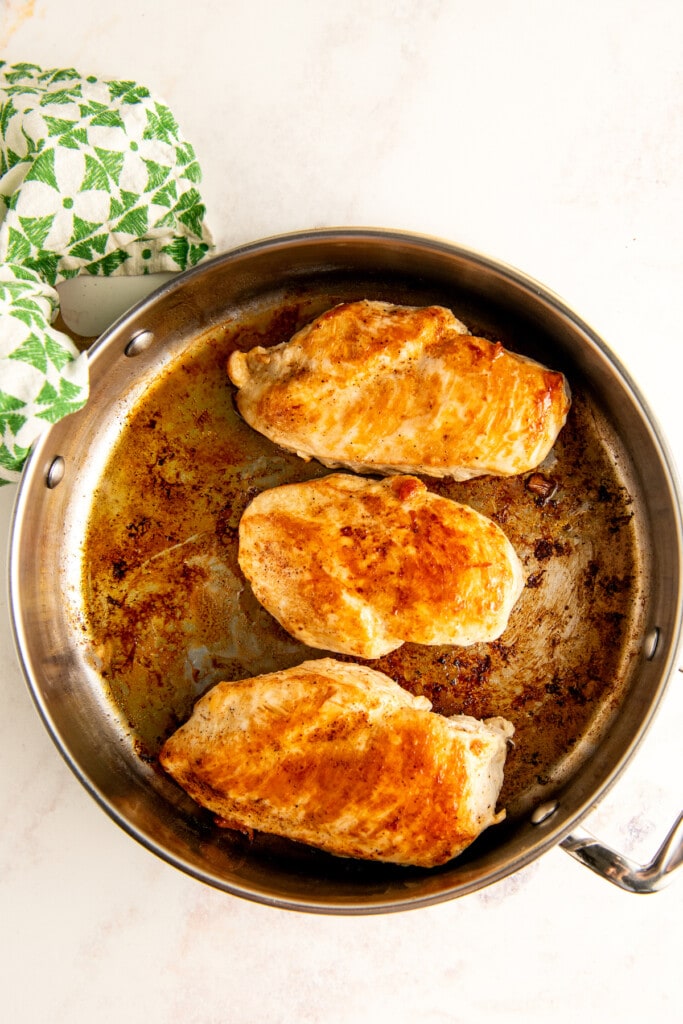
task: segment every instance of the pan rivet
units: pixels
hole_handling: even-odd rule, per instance
[[[154,336],[151,331],[143,330],[134,335],[132,339],[127,344],[125,350],[125,355],[129,357],[133,357],[138,355],[147,350],[151,345],[154,340]]]
[[[656,652],[659,643],[660,631],[658,627],[655,627],[646,635],[643,646],[643,652],[646,660],[652,660]]]
[[[46,475],[46,486],[51,489],[57,486],[63,479],[65,472],[65,459],[61,456],[57,456],[52,461]]]
[[[550,817],[557,809],[560,803],[556,800],[551,800],[538,805],[532,813],[530,819],[533,825],[539,825]]]

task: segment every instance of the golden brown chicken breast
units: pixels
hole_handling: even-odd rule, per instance
[[[414,697],[383,674],[363,666],[324,659],[238,682],[221,682],[198,701],[191,717],[165,744],[159,757],[163,766],[194,800],[218,816],[218,824],[241,830],[258,830],[296,840],[342,856],[430,867],[444,863],[460,853],[488,826],[503,819],[495,807],[502,783],[507,741],[514,729],[504,718],[481,722],[463,715],[447,719],[431,712],[427,698]]]
[[[565,377],[483,338],[472,337],[448,309],[437,306],[418,308],[368,301],[339,304],[299,331],[288,343],[231,354],[228,365],[229,376],[238,389],[236,401],[244,420],[274,442],[306,459],[313,457],[328,466],[345,466],[361,473],[415,473],[463,480],[486,474],[509,476],[524,473],[539,465],[553,446],[571,405]]]
[[[311,647],[368,658],[378,658],[408,641],[424,644],[470,644],[499,638],[524,585],[522,567],[509,540],[495,523],[468,507],[432,493],[416,477],[400,476],[378,480],[338,473],[306,482],[281,486],[260,493],[245,510],[239,526],[239,564],[259,601],[293,636]]]

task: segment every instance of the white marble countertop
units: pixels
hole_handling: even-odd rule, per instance
[[[330,4],[308,0],[164,0],[5,2],[0,5],[0,53],[6,58],[137,80],[165,98],[197,152],[204,171],[202,190],[219,250],[288,230],[337,225],[390,227],[434,235],[486,252],[525,271],[555,291],[600,333],[632,373],[655,412],[677,461],[683,464],[683,419],[680,408],[680,299],[683,264],[682,6],[674,0],[574,0],[573,4],[523,0],[337,0]],[[9,1022],[130,1021],[333,1024],[375,1020],[429,1023],[682,1020],[679,935],[683,898],[683,877],[655,896],[624,895],[556,848],[518,873],[479,893],[421,911],[363,918],[320,917],[272,909],[222,894],[186,877],[136,844],[97,807],[58,755],[33,708],[11,642],[6,593],[0,593],[1,692],[0,751],[0,1016]],[[585,824],[635,860],[648,861],[681,807],[682,676],[675,672],[661,711],[630,767]],[[0,534],[9,535],[13,488],[0,488]]]

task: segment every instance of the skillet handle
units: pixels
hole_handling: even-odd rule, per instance
[[[647,865],[639,865],[627,859],[603,844],[588,832],[578,829],[561,841],[560,846],[582,863],[601,876],[624,890],[638,894],[653,893],[665,887],[671,880],[674,871],[683,865],[683,813],[681,813],[653,859]]]

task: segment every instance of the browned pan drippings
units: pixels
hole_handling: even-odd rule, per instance
[[[196,697],[215,682],[276,670],[322,654],[293,641],[257,603],[237,566],[237,529],[242,511],[260,490],[330,472],[280,450],[245,424],[236,413],[225,364],[232,348],[281,342],[338,298],[328,295],[275,307],[250,323],[228,324],[193,341],[183,356],[155,380],[129,416],[94,497],[84,546],[83,579],[87,628],[95,660],[116,707],[132,732],[142,757],[154,759],[162,742],[188,715]],[[506,717],[516,726],[515,745],[509,755],[501,800],[513,817],[550,792],[588,756],[617,709],[641,628],[644,595],[636,523],[615,437],[586,396],[571,379],[574,406],[552,454],[538,472],[511,479],[486,478],[458,484],[424,478],[429,489],[475,507],[501,524],[522,559],[528,582],[501,640],[469,648],[405,646],[372,664],[414,693],[428,696],[437,712]]]

